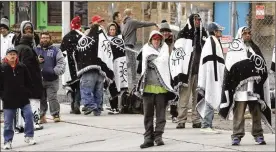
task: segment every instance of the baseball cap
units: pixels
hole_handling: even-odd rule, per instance
[[[97,15],[93,15],[95,16],[92,16],[90,24],[96,22],[104,21],[104,20],[101,16]]]
[[[219,23],[213,22],[209,24],[207,28],[208,32],[213,32],[218,30],[223,31],[225,28],[218,24]]]
[[[152,39],[157,39],[161,40],[162,38],[162,36],[158,34],[154,34],[152,37]]]
[[[13,47],[9,48],[8,48],[6,52],[6,56],[8,53],[15,52],[17,55],[18,53],[18,51]]]

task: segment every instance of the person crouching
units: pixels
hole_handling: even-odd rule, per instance
[[[142,54],[142,64],[141,77],[138,83],[138,95],[141,95],[143,99],[144,113],[144,124],[145,130],[144,139],[144,143],[140,145],[140,148],[146,148],[154,146],[154,140],[157,146],[165,145],[162,139],[166,122],[166,109],[168,98],[169,97],[173,98],[174,96],[173,90],[170,84],[169,58],[169,49],[168,45],[164,43],[164,38],[159,31],[155,30],[151,32],[150,37],[148,43],[144,45],[141,52]],[[156,125],[154,130],[154,121],[153,123],[154,115],[154,109],[156,113]]]
[[[31,145],[36,143],[33,138],[34,134],[33,113],[31,107],[29,98],[30,94],[30,90],[32,87],[32,83],[29,72],[26,66],[18,61],[17,50],[13,48],[9,48],[6,53],[6,57],[3,60],[1,65],[0,82],[1,90],[3,90],[2,95],[4,114],[4,134],[3,132],[4,138],[4,149],[12,149],[12,142],[14,134],[13,123],[16,113],[17,108],[19,108],[23,111],[23,115],[25,119],[25,130],[24,128],[25,136],[25,142]]]

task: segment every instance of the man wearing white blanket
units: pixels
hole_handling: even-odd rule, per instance
[[[274,130],[271,126],[271,106],[269,94],[269,90],[268,71],[265,60],[260,49],[251,39],[251,32],[250,28],[246,27],[241,27],[238,31],[236,38],[231,44],[225,60],[224,82],[222,87],[221,102],[220,106],[219,113],[223,118],[227,119],[231,119],[233,116],[233,124],[232,145],[239,145],[241,141],[245,134],[244,124],[245,125],[244,115],[246,107],[248,104],[250,113],[252,116],[252,131],[251,133],[255,140],[258,144],[262,145],[266,144],[264,139],[261,118],[267,126],[274,132]]]
[[[206,41],[203,47],[200,61],[198,77],[198,89],[197,87],[198,94],[198,98],[197,96],[198,103],[196,108],[202,119],[202,127],[201,131],[213,133],[219,133],[212,128],[212,123],[214,116],[214,109],[218,109],[221,99],[221,92],[222,88],[221,88],[223,80],[224,68],[225,68],[222,47],[219,39],[222,35],[222,31],[225,28],[214,22],[208,25],[208,31],[210,35]]]

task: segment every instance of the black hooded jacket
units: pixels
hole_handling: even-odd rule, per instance
[[[35,99],[39,99],[41,98],[43,89],[42,84],[42,78],[41,71],[39,63],[37,54],[36,53],[33,49],[32,43],[33,39],[32,37],[23,36],[20,40],[19,43],[20,44],[16,46],[16,48],[18,51],[18,53],[19,61],[27,66],[28,71],[29,70],[34,87],[33,88],[31,91],[31,97],[29,97]]]

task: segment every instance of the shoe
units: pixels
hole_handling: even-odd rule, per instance
[[[92,113],[94,111],[90,108],[86,108],[85,112],[84,110],[84,115],[87,115]]]
[[[87,107],[83,107],[82,110],[82,111],[86,111],[88,108]]]
[[[177,117],[172,117],[172,123],[177,123],[178,122]]]
[[[6,150],[12,149],[12,142],[10,141],[5,143],[4,144],[3,149]]]
[[[16,134],[23,133],[24,132],[24,128],[22,127],[18,128],[17,126],[14,130],[14,131]]]
[[[178,126],[177,124],[176,129],[181,129],[185,128],[185,123],[178,123]]]
[[[43,126],[37,123],[37,124],[34,125],[35,130],[42,130],[43,128]]]
[[[144,142],[144,143],[140,145],[140,147],[141,149],[146,148],[148,148],[154,146],[154,143],[152,142]]]
[[[155,141],[156,145],[158,146],[165,145],[164,141],[161,139],[159,139]]]
[[[76,110],[72,110],[71,109],[70,114],[81,114],[81,113],[80,109],[74,109]]]
[[[197,124],[193,124],[192,127],[195,128],[201,128],[201,123],[195,123]]]
[[[47,123],[46,116],[41,116],[40,119],[39,124],[42,124]]]
[[[201,128],[200,130],[201,132],[210,133],[219,134],[220,132],[212,128],[208,128],[210,127],[206,128]]]
[[[18,128],[15,128],[14,131],[17,135],[18,134],[20,133]]]
[[[34,137],[25,137],[25,140],[24,141],[30,145],[35,145],[36,143],[36,141],[32,138]]]
[[[119,109],[115,109],[115,114],[119,114],[120,113]]]
[[[60,116],[58,115],[57,115],[53,116],[54,123],[55,122],[60,122],[61,120],[60,121]]]
[[[232,145],[235,146],[240,145],[240,141],[241,141],[238,137],[234,137],[232,140]]]
[[[259,145],[266,145],[266,143],[264,139],[264,137],[260,136],[261,137],[256,137],[255,140]]]

